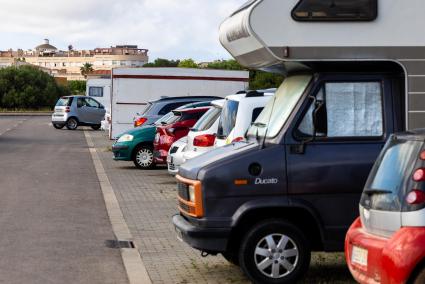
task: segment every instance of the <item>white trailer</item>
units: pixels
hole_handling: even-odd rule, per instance
[[[88,79],[87,81],[86,92],[86,96],[88,96],[92,97],[99,102],[104,106],[107,112],[110,110],[111,100],[111,83],[112,85],[111,79]]]
[[[163,97],[206,96],[215,96],[222,97],[247,89],[249,80],[249,72],[245,71],[232,71],[180,68],[117,68],[112,71],[111,125],[110,138],[113,139],[118,135],[132,128],[134,115],[144,109],[149,101],[157,100]]]
[[[374,62],[385,62],[402,69],[405,77],[405,87],[406,128],[409,129],[425,127],[425,51],[425,37],[422,36],[425,19],[422,12],[425,8],[425,2],[421,0],[402,1],[398,0],[363,0],[359,1],[331,0],[316,1],[308,0],[254,0],[248,2],[223,22],[220,28],[220,42],[245,67],[269,70],[274,72],[287,73],[308,69],[313,70],[324,62],[369,62],[377,66]]]

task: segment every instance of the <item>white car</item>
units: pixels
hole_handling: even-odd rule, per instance
[[[186,161],[196,157],[215,148],[214,147],[220,117],[225,100],[218,100],[212,102],[213,108],[208,111],[197,123],[189,133],[188,138],[186,150],[184,153],[184,157]]]
[[[250,91],[246,93],[227,96],[225,100],[219,122],[217,134],[215,141],[215,148],[220,147],[235,142],[241,141],[245,139],[245,135],[252,123],[253,123],[269,101],[274,95],[275,89],[268,89],[270,90],[258,91]]]
[[[168,172],[173,175],[175,175],[178,173],[179,165],[183,164],[185,161],[183,156],[185,149],[187,145],[187,136],[186,136],[182,138],[173,143],[169,150],[168,154],[167,159]]]
[[[224,100],[211,101],[212,108],[202,116],[194,126],[185,138],[185,147],[182,147],[182,141],[175,142],[170,149],[168,157],[169,162],[167,161],[169,173],[173,175],[177,174],[180,166],[186,161],[195,157],[214,148],[215,136],[217,132],[219,119],[221,113],[221,109],[224,103]]]

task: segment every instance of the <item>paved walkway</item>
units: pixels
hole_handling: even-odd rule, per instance
[[[128,283],[119,250],[107,248],[104,241],[114,238],[97,178],[84,136],[82,131],[56,130],[49,125],[49,118],[43,117],[0,117],[0,256],[0,283]]]
[[[132,162],[119,162],[113,161],[110,149],[111,143],[102,132],[90,132],[103,165],[119,202],[127,224],[140,251],[144,264],[153,283],[240,283],[248,283],[238,267],[230,264],[221,256],[202,258],[200,252],[177,240],[171,221],[172,216],[177,212],[176,190],[175,179],[168,174],[166,169],[144,170],[135,169]],[[343,254],[315,254],[313,258],[313,264],[305,283],[349,283],[353,281],[345,265]]]

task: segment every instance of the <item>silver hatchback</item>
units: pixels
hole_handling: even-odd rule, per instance
[[[70,130],[75,130],[79,126],[89,126],[96,130],[98,130],[101,126],[101,122],[104,118],[106,112],[104,106],[94,99],[86,96],[68,96],[66,97],[61,97],[56,104],[52,118],[52,124],[57,129],[61,129],[66,126]]]

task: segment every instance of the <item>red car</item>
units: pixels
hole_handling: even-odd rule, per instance
[[[425,147],[425,129],[407,133],[392,135],[374,166],[367,182],[360,201],[360,217],[351,226],[346,236],[345,247],[346,259],[350,270],[355,279],[361,283],[425,283]]]
[[[181,138],[187,136],[189,131],[196,123],[211,107],[200,107],[198,108],[187,109],[183,110],[173,111],[175,118],[172,122],[166,125],[158,126],[156,132],[154,143],[154,160],[156,164],[167,164],[166,158],[167,159],[168,152],[172,144]]]

